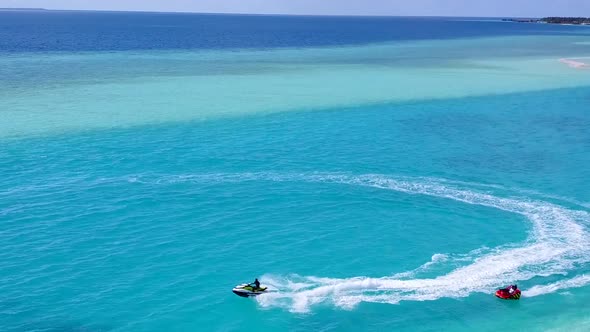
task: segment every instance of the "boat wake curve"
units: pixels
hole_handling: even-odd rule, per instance
[[[587,228],[590,223],[590,214],[586,211],[569,209],[556,204],[537,199],[506,197],[489,193],[493,187],[429,178],[394,177],[382,175],[356,175],[336,173],[283,174],[279,173],[239,173],[235,174],[221,173],[178,176],[167,180],[172,181],[242,182],[247,181],[307,182],[369,187],[416,195],[423,195],[447,199],[473,205],[485,206],[524,216],[532,225],[528,239],[518,245],[476,250],[461,257],[452,257],[442,254],[435,254],[431,260],[415,270],[379,278],[360,277],[342,278],[320,278],[312,276],[264,276],[262,282],[280,291],[256,298],[263,307],[282,307],[294,312],[304,312],[321,303],[349,309],[361,302],[389,303],[394,304],[403,301],[417,301],[434,300],[446,297],[464,297],[477,292],[489,293],[499,286],[536,277],[572,273],[573,267],[590,262],[590,238]],[[544,291],[553,292],[563,288],[584,286],[590,282],[590,278],[582,274],[569,280],[548,285],[532,286],[529,296],[541,295]],[[414,278],[416,272],[422,272],[434,265],[463,258],[463,265],[445,274],[432,278]],[[523,296],[528,296],[525,288]]]

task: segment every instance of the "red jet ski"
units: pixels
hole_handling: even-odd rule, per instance
[[[497,290],[495,294],[495,296],[501,299],[510,300],[516,300],[520,299],[521,295],[521,291],[517,288],[517,285],[512,285],[505,288]]]

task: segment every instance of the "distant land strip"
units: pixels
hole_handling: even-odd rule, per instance
[[[503,21],[515,22],[524,23],[544,23],[551,24],[574,25],[590,25],[590,18],[580,17],[546,17],[541,19],[525,18],[515,18],[503,19]]]

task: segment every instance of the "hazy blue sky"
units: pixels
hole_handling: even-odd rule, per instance
[[[39,7],[51,9],[75,9],[173,11],[250,13],[312,14],[359,15],[420,15],[463,16],[538,16],[560,15],[565,16],[590,16],[590,0],[0,0],[0,7]]]

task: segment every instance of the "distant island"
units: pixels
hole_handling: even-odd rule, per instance
[[[574,25],[590,25],[590,18],[578,17],[546,17],[539,19],[523,18],[519,18],[503,19],[503,21],[515,22],[522,23],[544,23],[551,24]]]
[[[578,17],[577,18],[573,17],[548,17],[540,20],[540,21],[544,23],[559,24],[565,24],[584,25],[590,25],[590,18]]]

